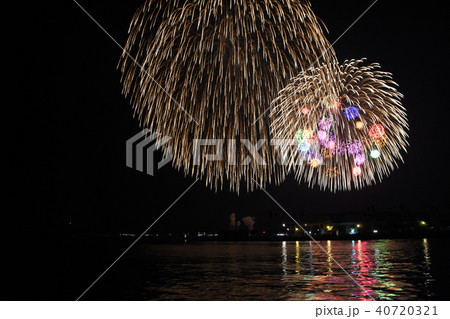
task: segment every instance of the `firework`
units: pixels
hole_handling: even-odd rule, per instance
[[[323,189],[338,190],[349,190],[371,184],[388,175],[402,158],[401,152],[406,152],[408,123],[405,110],[401,103],[402,95],[397,90],[391,74],[381,71],[377,63],[365,65],[364,60],[345,61],[341,66],[337,63],[321,66],[302,72],[285,88],[273,102],[271,132],[276,139],[291,140],[295,132],[307,129],[317,137],[317,142],[309,145],[308,152],[300,152],[286,144],[281,146],[283,155],[289,159],[289,167],[294,170],[298,180],[306,181],[311,187],[317,184]],[[321,164],[317,160],[312,166],[308,154],[309,150],[319,151],[325,155]],[[322,85],[328,81],[334,89],[330,90]],[[310,111],[306,114],[299,112],[304,107]],[[299,144],[304,143],[305,139],[301,138]]]
[[[374,159],[378,158],[381,154],[379,150],[377,149],[374,149],[370,150],[370,157]]]
[[[207,184],[216,189],[222,187],[224,180],[229,180],[231,189],[238,190],[242,181],[251,191],[254,187],[254,180],[263,186],[268,182],[280,183],[284,177],[284,168],[277,164],[277,153],[270,143],[268,116],[264,115],[278,92],[286,85],[291,77],[317,63],[328,63],[335,60],[334,52],[323,34],[322,27],[307,1],[281,0],[250,1],[236,0],[223,1],[219,0],[175,1],[149,0],[138,9],[131,22],[128,39],[119,65],[122,72],[123,92],[129,97],[141,127],[172,137],[163,147],[171,150],[174,166],[188,174],[205,179]],[[199,165],[193,165],[193,139],[223,139],[223,161],[208,161],[201,155]],[[242,164],[250,153],[241,141],[247,139],[252,146],[262,139],[266,142],[257,150],[265,165],[259,165],[254,159],[247,165]],[[201,153],[215,153],[214,147],[205,147]],[[308,114],[309,110],[303,107],[300,114]]]

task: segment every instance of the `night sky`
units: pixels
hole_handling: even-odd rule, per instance
[[[30,129],[30,156],[36,157],[32,164],[24,165],[20,174],[28,181],[21,187],[28,194],[26,202],[33,204],[31,223],[37,223],[45,232],[67,231],[95,234],[144,231],[195,179],[167,165],[152,177],[125,166],[125,141],[139,131],[138,121],[134,119],[129,101],[121,93],[120,73],[116,68],[122,50],[75,4],[69,2],[63,14],[45,13],[31,18],[44,24],[32,31],[37,37],[31,37],[29,44],[41,52],[26,59],[26,70],[21,81],[37,84],[23,95],[23,102],[33,106],[24,116],[33,123]],[[402,164],[380,183],[359,191],[333,193],[298,185],[291,174],[281,186],[270,185],[267,190],[286,210],[296,216],[300,214],[334,213],[365,210],[427,212],[432,210],[449,211],[448,132],[448,98],[449,15],[444,3],[379,0],[334,46],[339,60],[367,57],[367,62],[380,62],[382,70],[392,72],[404,97],[403,104],[407,109],[410,128],[410,146]],[[225,229],[232,211],[240,216],[255,216],[257,227],[259,217],[271,214],[287,220],[286,216],[266,194],[259,190],[249,193],[244,190],[239,197],[226,189],[215,193],[200,180],[159,222],[155,230],[179,231],[218,230]],[[80,1],[81,5],[122,45],[126,43],[128,26],[134,12],[144,0],[134,1]],[[314,13],[327,25],[329,42],[334,42],[373,1],[312,1]]]

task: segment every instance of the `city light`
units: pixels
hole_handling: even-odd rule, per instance
[[[376,233],[374,234],[378,233],[378,230],[373,230],[373,233]]]

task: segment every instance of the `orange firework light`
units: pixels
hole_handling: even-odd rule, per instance
[[[316,168],[323,162],[320,159],[316,158],[315,158],[311,160],[310,163],[311,167]]]
[[[383,137],[385,135],[385,131],[384,127],[380,124],[373,124],[369,129],[369,136],[375,139],[379,139]]]

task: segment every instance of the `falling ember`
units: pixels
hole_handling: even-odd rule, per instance
[[[328,159],[332,157],[334,154],[334,150],[329,148],[325,148],[321,150],[321,155],[322,153],[323,157]]]
[[[322,162],[319,158],[315,158],[311,160],[310,163],[311,167],[316,168],[320,166]]]
[[[398,92],[389,72],[380,71],[377,63],[365,65],[364,60],[349,60],[340,65],[336,63],[321,65],[302,72],[283,89],[272,103],[273,107],[270,114],[272,118],[271,131],[273,137],[282,140],[292,140],[296,128],[301,127],[312,128],[317,141],[311,144],[309,152],[318,152],[323,155],[322,162],[318,166],[303,153],[297,152],[292,147],[281,145],[285,158],[289,159],[289,168],[294,171],[297,180],[307,182],[310,187],[318,185],[323,189],[329,189],[333,191],[360,188],[379,181],[393,170],[397,162],[402,160],[402,152],[406,150],[408,124],[405,110],[401,103],[402,94]],[[325,106],[338,98],[342,108],[341,112],[336,112]],[[307,106],[310,111],[307,117],[297,117],[298,111]],[[380,151],[374,152],[375,147],[382,141],[386,144],[383,147],[383,157],[380,159]],[[334,96],[328,95],[329,89],[322,86],[324,82],[334,86],[333,92],[338,92]],[[339,172],[332,180],[328,170],[331,166]],[[368,129],[365,123],[376,123]],[[307,160],[308,165],[300,165]]]
[[[359,166],[355,166],[352,171],[353,175],[353,176],[357,177],[361,175],[361,168]]]
[[[141,127],[160,134],[156,142],[169,135],[172,139],[160,145],[166,154],[171,151],[173,166],[187,174],[204,179],[209,186],[218,190],[228,178],[230,189],[238,191],[241,185],[246,185],[248,190],[253,190],[257,184],[263,187],[270,181],[279,185],[286,175],[286,166],[278,164],[280,151],[271,145],[269,131],[271,119],[265,115],[271,107],[270,103],[296,73],[309,68],[315,63],[330,63],[336,60],[334,51],[323,33],[321,24],[314,14],[308,1],[282,0],[227,1],[195,0],[182,1],[146,0],[136,12],[130,24],[129,35],[119,65],[122,74],[123,94],[128,96]],[[257,150],[265,165],[260,165],[255,159],[243,165],[248,154],[246,146],[239,142],[240,148],[232,154],[225,153],[223,161],[209,161],[202,155],[198,164],[194,166],[193,137],[198,140],[213,139],[224,139],[223,150],[232,149],[233,145],[230,141],[247,141],[254,146],[261,140],[268,141]],[[311,107],[303,105],[295,114],[309,114]],[[213,152],[212,148],[204,147],[205,154]],[[236,165],[228,165],[232,156]]]
[[[332,178],[336,178],[334,177],[338,176],[339,172],[337,168],[333,167],[334,168],[330,168],[326,170],[326,176]]]

